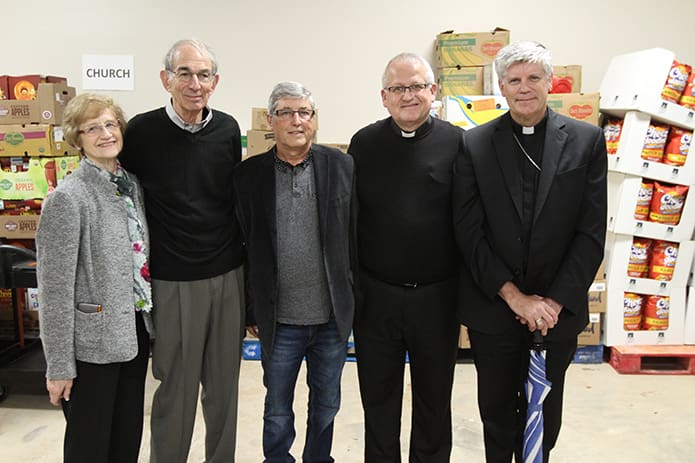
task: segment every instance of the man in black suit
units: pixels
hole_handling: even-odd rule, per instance
[[[547,354],[547,377],[552,383],[552,389],[544,404],[543,458],[547,461],[560,431],[564,378],[577,346],[577,336],[588,323],[587,292],[603,257],[607,215],[606,182],[607,165],[605,141],[600,128],[556,114],[547,107],[547,96],[551,87],[552,71],[550,51],[537,42],[519,42],[503,48],[494,60],[500,87],[510,106],[508,114],[464,134],[464,152],[455,163],[453,204],[456,238],[464,260],[460,285],[459,320],[468,327],[473,357],[478,375],[478,404],[483,423],[487,462],[510,462],[513,454],[520,463],[526,406],[523,383],[527,373],[532,334],[537,329],[542,333]]]
[[[289,453],[295,436],[293,402],[296,381],[304,356],[307,361],[307,379],[309,387],[309,403],[306,438],[302,459],[306,462],[334,461],[330,456],[334,418],[340,406],[340,383],[354,311],[350,262],[350,209],[353,179],[353,159],[336,149],[313,144],[315,107],[311,92],[297,82],[281,82],[275,86],[269,99],[268,120],[275,135],[276,145],[266,153],[252,157],[239,165],[234,174],[238,214],[246,245],[247,261],[246,269],[247,327],[252,334],[260,337],[266,395],[264,412],[263,449],[266,462],[280,463],[296,461]]]

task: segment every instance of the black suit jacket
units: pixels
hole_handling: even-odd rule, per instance
[[[604,136],[600,128],[559,115],[549,109],[543,155],[542,169],[539,180],[526,268],[522,268],[526,250],[521,223],[522,178],[509,113],[464,134],[464,150],[455,163],[453,203],[456,238],[464,258],[461,280],[458,312],[461,322],[475,330],[492,334],[500,334],[519,326],[514,313],[498,295],[498,291],[506,281],[512,281],[525,293],[551,297],[564,306],[558,324],[548,332],[548,338],[560,339],[575,336],[584,329],[588,322],[587,292],[603,257],[606,227],[607,207],[606,178],[607,160]]]
[[[263,154],[254,156],[239,164],[234,173],[234,186],[236,191],[237,213],[244,236],[247,259],[245,268],[246,288],[247,325],[257,324],[263,349],[271,353],[274,338],[277,316],[277,244],[274,148]],[[346,340],[352,327],[354,311],[353,281],[350,263],[350,233],[351,221],[350,208],[353,180],[353,159],[338,150],[318,145],[311,145],[318,207],[321,244],[332,309],[340,335]]]

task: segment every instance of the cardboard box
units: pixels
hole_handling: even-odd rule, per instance
[[[251,129],[257,131],[270,131],[272,130],[270,126],[267,121],[268,112],[267,108],[252,108],[252,112]]]
[[[63,112],[68,101],[75,96],[75,88],[67,86],[66,82],[60,82],[56,83],[40,83],[38,87],[38,98],[34,100],[0,100],[0,124],[20,124],[39,123],[59,125],[62,123],[62,118]]]
[[[47,124],[17,124],[13,125],[0,125],[0,156],[57,156],[74,155],[78,152],[62,140],[63,133],[61,127]]]
[[[38,213],[33,215],[0,215],[0,237],[9,238],[26,238],[31,239],[35,238],[36,230],[38,225],[39,217]]]
[[[553,88],[552,93],[581,93],[581,81],[582,69],[581,65],[569,65],[561,66],[553,66]],[[557,88],[564,89],[568,89],[563,92],[555,91]]]
[[[484,95],[484,67],[480,66],[459,66],[457,67],[441,68],[437,70],[437,98],[444,96],[471,95]]]
[[[490,121],[498,117],[507,112],[509,108],[506,99],[500,96],[486,96],[475,95],[471,96],[446,96],[442,98],[442,119],[446,120],[457,126],[467,130]]]
[[[274,133],[270,131],[252,130],[247,130],[247,157],[248,157],[264,153],[274,146],[275,142],[275,137]]]
[[[33,100],[37,98],[38,86],[42,79],[40,75],[34,74],[35,75],[12,76],[8,76],[8,81],[9,99],[24,100]]]
[[[592,284],[589,290],[588,295],[589,306],[588,307],[590,313],[602,313],[606,312],[607,304],[607,284],[606,280],[595,280]]]
[[[450,31],[443,32],[437,35],[435,45],[436,67],[440,68],[456,66],[481,66],[492,62],[500,49],[509,44],[510,31],[502,28],[496,28],[490,32],[462,33],[454,33]]]
[[[569,93],[567,94],[552,94],[548,95],[547,103],[550,108],[559,113],[572,118],[590,123],[599,126],[599,93]]]
[[[0,100],[5,100],[9,98],[8,81],[8,76],[6,75],[0,75]]]
[[[585,329],[578,336],[577,340],[579,345],[597,345],[601,344],[601,313],[594,313],[590,312],[589,317],[589,323]]]

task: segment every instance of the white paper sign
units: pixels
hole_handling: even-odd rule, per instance
[[[134,68],[132,55],[83,55],[82,60],[82,88],[86,90],[134,90]]]

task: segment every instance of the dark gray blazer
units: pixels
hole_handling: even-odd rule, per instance
[[[247,320],[247,326],[258,324],[262,348],[268,352],[272,351],[277,317],[277,247],[274,148],[263,154],[251,157],[237,166],[234,173],[234,183],[237,215],[244,235],[247,260],[245,265]],[[350,241],[351,219],[350,208],[353,180],[353,159],[336,149],[312,144],[312,150],[317,197],[321,243],[333,314],[341,337],[347,340],[352,326],[354,312],[353,279],[350,264]]]

